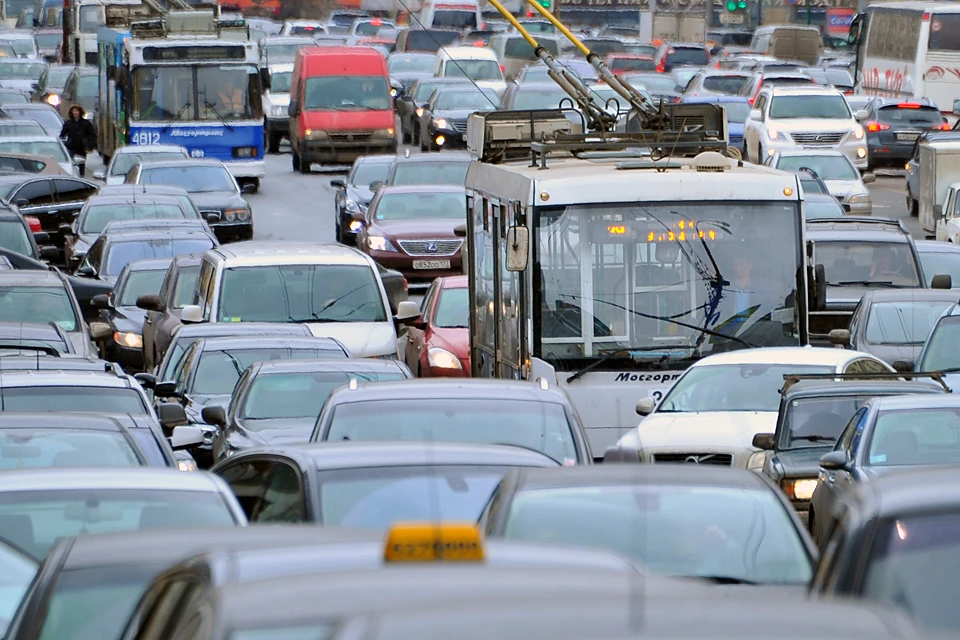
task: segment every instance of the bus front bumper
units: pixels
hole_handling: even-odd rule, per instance
[[[261,178],[265,176],[265,160],[255,160],[253,161],[225,161],[224,164],[235,178]]]

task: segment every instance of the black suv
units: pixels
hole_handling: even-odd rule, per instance
[[[939,109],[930,100],[922,98],[906,101],[893,98],[876,98],[864,107],[865,117],[861,118],[866,136],[868,148],[868,172],[879,166],[901,166],[911,158],[915,144],[923,133],[933,130],[949,130],[950,126],[940,113]]]

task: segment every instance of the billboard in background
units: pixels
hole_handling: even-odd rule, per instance
[[[827,10],[826,27],[826,34],[833,36],[844,37],[848,35],[855,14],[855,10],[850,8],[834,8]]]

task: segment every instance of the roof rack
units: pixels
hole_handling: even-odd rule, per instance
[[[13,351],[27,351],[43,353],[45,355],[56,357],[60,357],[61,353],[53,347],[48,345],[32,344],[25,344],[13,342],[0,342],[0,351],[4,351],[8,350]]]
[[[845,374],[835,373],[813,374],[783,374],[784,385],[779,392],[785,394],[792,386],[801,381],[807,380],[838,381],[891,380],[902,381],[906,379],[910,381],[921,378],[930,379],[937,383],[948,393],[952,393],[951,388],[947,386],[944,380],[945,372],[888,372],[886,373],[855,373]]]
[[[808,226],[840,226],[864,224],[871,226],[881,226],[894,227],[905,233],[909,233],[902,221],[896,219],[867,216],[842,216],[844,217],[814,219],[806,221]]]

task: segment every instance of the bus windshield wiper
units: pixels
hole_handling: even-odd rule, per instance
[[[643,345],[639,346],[629,347],[615,349],[608,351],[599,358],[588,364],[568,377],[565,382],[569,383],[578,379],[618,355],[627,354],[637,351],[655,352],[662,350],[696,350],[695,345]]]
[[[191,107],[191,103],[187,101],[180,109],[176,114],[173,120],[171,121],[161,129],[161,132],[165,133],[173,127],[175,123],[179,121],[180,117],[184,112],[187,109]]]
[[[204,101],[204,107],[215,114],[217,118],[228,130],[232,131],[234,130],[233,126],[228,123],[219,112],[211,102]]]
[[[833,286],[839,286],[843,287],[850,286],[857,286],[885,288],[901,288],[905,285],[897,285],[890,281],[853,280],[855,281],[843,281],[832,283],[828,282],[828,285]]]

